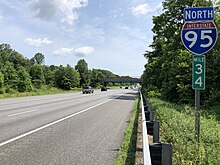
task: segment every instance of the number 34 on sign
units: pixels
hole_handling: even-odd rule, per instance
[[[200,90],[204,90],[205,88],[205,55],[194,55],[193,58],[193,69],[192,88],[195,89]]]

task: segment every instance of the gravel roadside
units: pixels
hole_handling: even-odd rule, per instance
[[[142,149],[143,151],[142,138],[142,114],[140,111],[138,119],[138,124],[137,139],[136,149],[135,160],[135,165],[143,165],[143,154]],[[153,137],[148,135],[148,140],[149,144],[153,143]]]

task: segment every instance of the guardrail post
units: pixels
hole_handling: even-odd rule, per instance
[[[144,106],[144,111],[148,111],[148,106],[146,102]]]
[[[147,132],[149,135],[153,135],[153,142],[156,143],[154,142],[159,142],[159,129],[160,125],[159,121],[146,121],[147,128]]]
[[[159,143],[154,143],[149,145],[150,149],[151,161],[152,165],[172,165],[172,146],[171,144]]]
[[[147,121],[153,121],[154,119],[154,111],[145,111],[146,122]]]

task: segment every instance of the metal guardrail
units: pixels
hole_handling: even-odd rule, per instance
[[[159,137],[160,135],[159,131],[160,126],[160,122],[154,120],[154,112],[150,105],[149,104],[145,96],[141,91],[140,93],[141,100],[142,116],[142,133],[143,153],[143,165],[172,165],[172,145],[161,142]],[[153,137],[153,143],[150,144],[148,140],[148,135],[154,136]]]
[[[151,162],[150,152],[148,138],[146,123],[146,119],[144,110],[143,99],[141,91],[140,93],[141,101],[142,117],[142,137],[143,153],[143,165],[152,165]]]

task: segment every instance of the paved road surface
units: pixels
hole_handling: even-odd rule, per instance
[[[23,98],[4,99],[0,99],[0,165],[86,165],[113,165],[122,141],[125,129],[126,129],[137,91],[121,89],[113,89],[106,92],[95,91],[95,94],[87,94],[77,93],[42,96],[27,97]]]

